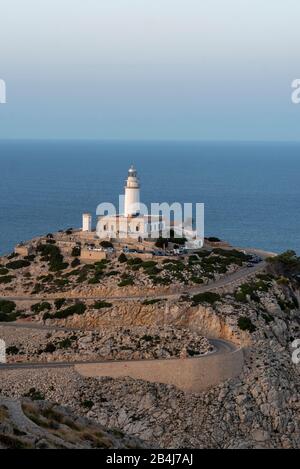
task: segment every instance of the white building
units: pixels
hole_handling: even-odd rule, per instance
[[[98,217],[96,235],[101,239],[124,239],[133,238],[140,241],[144,239],[155,239],[161,237],[169,237],[171,228],[180,238],[184,235],[188,238],[187,247],[191,249],[202,247],[203,243],[203,239],[198,238],[196,232],[191,228],[180,232],[174,223],[170,227],[171,221],[161,215],[150,215],[141,213],[143,205],[140,201],[140,184],[136,170],[132,165],[128,171],[128,176],[125,182],[124,213],[111,215],[103,215]],[[91,232],[91,214],[83,214],[83,219],[82,232]]]
[[[141,213],[140,202],[140,184],[136,170],[132,165],[128,172],[128,176],[125,183],[124,213],[115,215],[116,216],[105,215],[98,218],[97,231],[97,235],[101,238],[105,238],[109,239],[114,238],[133,238],[141,240],[147,238],[156,238],[164,235],[166,224],[161,215],[145,215]]]

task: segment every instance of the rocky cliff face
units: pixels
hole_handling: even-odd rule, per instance
[[[193,306],[188,302],[165,304],[144,307],[139,305],[119,305],[115,313],[119,320],[127,323],[140,322],[147,325],[153,321],[158,324],[171,322],[193,328],[205,335],[223,337],[245,347],[246,353],[244,372],[238,379],[229,381],[200,395],[188,398],[169,389],[165,391],[163,400],[157,400],[158,386],[140,385],[148,407],[147,417],[143,408],[140,426],[145,434],[155,438],[163,445],[178,443],[179,437],[174,428],[173,438],[163,436],[164,422],[172,426],[168,417],[168,409],[174,409],[184,435],[190,445],[208,447],[267,447],[300,448],[300,415],[299,411],[300,367],[292,362],[293,344],[294,339],[300,338],[299,288],[290,282],[282,282],[270,278],[264,283],[259,285],[258,289],[250,294],[241,295],[241,289],[225,294],[220,301],[211,306]],[[109,383],[118,397],[112,401],[110,411],[106,408],[90,413],[104,422],[114,424],[121,409],[124,415],[123,428],[136,429],[131,417],[133,409],[123,393],[122,379]],[[158,416],[157,425],[161,425],[161,436],[158,429],[153,430],[150,416],[154,414]],[[99,326],[105,317],[90,317],[90,323]],[[202,422],[196,425],[200,434],[195,434],[195,419]]]
[[[108,428],[116,427],[132,436],[141,438],[150,445],[159,447],[226,448],[300,448],[300,365],[294,364],[292,358],[294,339],[300,338],[299,289],[290,281],[265,276],[255,279],[255,283],[240,286],[234,291],[224,292],[218,301],[194,306],[191,301],[168,303],[163,301],[152,305],[143,305],[139,302],[115,303],[113,307],[99,312],[91,311],[80,316],[73,316],[66,319],[64,324],[85,328],[100,328],[104,325],[159,325],[164,324],[183,325],[206,335],[213,335],[229,339],[245,347],[245,364],[243,372],[238,378],[228,381],[201,394],[187,395],[173,387],[124,378],[115,380],[108,378],[95,379],[79,377],[73,370],[42,370],[6,371],[1,383],[1,394],[17,397],[26,393],[33,387],[44,395],[47,399],[69,405],[77,413],[94,420]]]

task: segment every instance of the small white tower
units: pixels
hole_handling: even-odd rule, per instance
[[[125,183],[125,193],[124,210],[124,214],[126,217],[136,215],[140,213],[140,185],[136,170],[132,165],[128,172],[128,177]]]
[[[82,231],[87,232],[91,232],[92,230],[92,215],[89,213],[84,213],[82,216]]]

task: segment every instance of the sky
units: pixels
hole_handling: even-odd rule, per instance
[[[300,42],[300,0],[65,0],[0,0],[0,78],[6,81],[7,103],[0,106],[0,139],[13,138],[147,140],[300,140],[300,105],[291,104],[291,82],[300,76],[299,46]]]

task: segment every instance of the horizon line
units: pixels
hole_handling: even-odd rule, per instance
[[[216,144],[233,143],[249,144],[264,143],[288,144],[287,143],[299,144],[300,140],[290,140],[284,139],[280,140],[272,139],[259,139],[255,140],[253,139],[249,140],[245,139],[223,139],[225,140],[217,139],[216,140],[210,139],[153,139],[130,139],[126,138],[122,139],[86,137],[33,137],[1,138],[0,136],[0,142],[40,142],[44,141],[51,142],[69,142],[73,141],[82,142],[116,143],[212,143]]]

